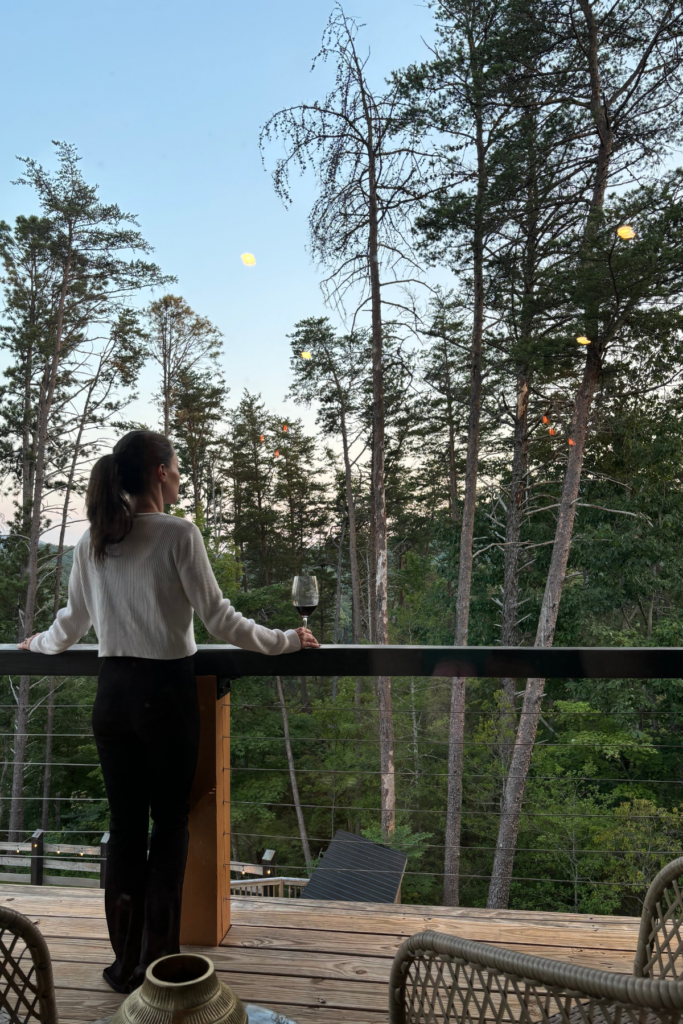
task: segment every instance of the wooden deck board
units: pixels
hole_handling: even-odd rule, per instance
[[[212,957],[221,978],[231,985],[245,1002],[260,1002],[304,1024],[387,1024],[387,985],[391,960],[405,937],[425,929],[447,932],[525,952],[564,960],[580,965],[630,973],[637,939],[638,920],[632,918],[437,907],[380,905],[314,901],[234,898],[232,902],[232,926],[221,947],[192,947]],[[102,970],[111,960],[101,890],[0,884],[0,901],[28,915],[44,932],[53,960],[61,1024],[84,1024],[112,1014],[123,998],[110,990],[102,978]]]

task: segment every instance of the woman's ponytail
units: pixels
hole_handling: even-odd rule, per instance
[[[143,494],[149,484],[152,471],[159,465],[169,465],[173,455],[173,448],[168,438],[161,434],[146,430],[133,430],[126,434],[115,446],[112,453],[101,457],[92,469],[86,494],[86,510],[90,525],[91,551],[96,562],[102,564],[107,554],[107,546],[121,542],[132,528],[134,518],[128,496]]]
[[[105,559],[107,545],[121,541],[132,528],[133,518],[129,502],[122,489],[115,454],[109,454],[100,458],[92,469],[86,494],[86,508],[90,526],[91,549],[96,562],[101,564]]]

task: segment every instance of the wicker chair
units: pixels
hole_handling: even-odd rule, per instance
[[[56,1024],[58,1020],[50,955],[45,940],[36,926],[23,914],[3,905],[0,909],[0,1024],[27,1024],[34,1019],[42,1024]]]
[[[389,1016],[391,1024],[483,1024],[490,1021],[496,1024],[619,1024],[678,1024],[683,1013],[683,989],[681,951],[683,944],[683,896],[678,881],[683,875],[683,857],[666,866],[651,884],[644,902],[633,975],[579,967],[564,962],[514,952],[479,942],[432,932],[419,933],[404,942],[395,957],[390,977]]]

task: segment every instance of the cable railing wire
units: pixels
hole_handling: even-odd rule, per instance
[[[503,778],[507,779],[526,778],[530,780],[565,782],[571,783],[584,782],[596,783],[611,782],[622,784],[651,783],[679,785],[683,784],[683,780],[653,779],[637,779],[618,777],[601,777],[565,776],[550,775],[544,776],[532,774],[496,776],[491,774],[463,772],[463,779],[488,779],[492,781],[499,781]],[[296,775],[305,774],[338,775],[371,775],[413,777],[417,774],[422,777],[450,778],[450,772],[434,772],[411,769],[398,769],[382,772],[381,770],[318,768],[307,769],[296,767]],[[277,772],[289,774],[289,769],[285,767],[238,767],[230,768],[231,773],[240,772]]]
[[[647,882],[606,882],[585,877],[566,879],[561,879],[542,877],[513,875],[511,880],[518,882],[540,882],[548,884],[559,884],[609,886],[629,887],[643,889],[647,887]],[[455,873],[440,871],[420,871],[406,870],[403,877],[459,877],[460,879],[490,881],[492,876],[487,874],[479,873]],[[382,874],[395,875],[395,870],[375,868],[365,870],[356,868],[343,868],[334,866],[334,874],[367,875],[377,876]],[[308,871],[305,865],[284,864],[277,867],[289,871]],[[254,882],[262,879],[264,884],[277,880],[277,876],[254,876]],[[229,867],[224,862],[223,867]]]
[[[554,781],[558,783],[576,784],[581,782],[596,783],[683,785],[683,779],[628,778],[613,776],[579,776],[537,775],[533,774],[516,776],[509,774],[502,776],[486,773],[474,773],[465,771],[462,779],[487,779],[491,781],[499,781],[503,779],[527,778],[531,781]],[[335,768],[322,766],[315,768],[296,768],[296,774],[384,776],[396,776],[408,778],[420,777],[449,778],[450,772],[432,772],[420,769],[396,769],[384,772],[379,769]],[[99,768],[101,762],[85,762],[35,761],[17,762],[9,760],[0,761],[0,765],[11,765],[18,764],[24,767],[44,767]],[[234,766],[228,769],[232,775],[237,772],[250,773],[274,773],[289,774],[289,768],[282,766],[267,767],[245,766]],[[8,797],[8,799],[24,799],[24,797]],[[46,799],[42,796],[34,799]]]
[[[672,716],[682,715],[683,711],[661,710],[655,711],[603,710],[577,711],[561,710],[562,717],[615,716],[619,717],[630,716],[668,718]],[[345,713],[354,715],[359,712],[378,716],[383,713],[374,708],[350,705],[334,708],[324,707],[325,714]],[[247,705],[232,702],[232,710],[250,710],[269,709],[281,711],[280,705]],[[433,709],[405,709],[394,708],[391,713],[392,717],[405,714],[437,714]],[[473,709],[467,712],[468,717],[477,716],[487,716],[500,718],[503,713],[498,709],[485,710]],[[287,705],[288,710],[297,714],[301,712],[311,718],[310,705]],[[83,704],[54,704],[53,708],[79,708],[92,710],[93,702]],[[17,703],[0,704],[0,708],[16,710]],[[513,712],[518,718],[535,712],[524,712],[520,710]],[[30,709],[38,705],[29,705]]]
[[[678,856],[681,850],[653,850],[649,849],[637,850],[578,849],[572,848],[571,854],[613,854]],[[232,831],[223,835],[239,836],[237,837],[285,840],[296,843],[300,842],[300,838],[295,835],[287,835],[267,833],[251,833]],[[432,849],[444,849],[446,844],[436,844],[419,841],[413,844],[408,841],[401,843],[401,848],[404,852],[409,849],[413,848],[417,850]],[[557,848],[516,847],[502,847],[502,849],[513,849],[517,852],[548,853],[558,854]],[[462,848],[468,851],[487,852],[497,850],[498,846],[476,846],[468,845]],[[326,837],[312,836],[308,834],[309,842],[330,843],[332,836]],[[355,846],[355,840],[346,840],[342,835],[337,838],[337,844],[343,845],[347,843]]]
[[[614,817],[614,809],[610,809],[602,813],[584,813],[568,814],[566,810],[555,812],[546,811],[540,812],[523,811],[524,817],[549,818],[569,818],[573,819]],[[323,804],[312,804],[300,802],[299,806],[303,808],[334,811],[348,810],[381,813],[382,808],[359,805]],[[258,801],[228,800],[223,803],[242,806],[270,807],[281,807],[296,808],[294,803],[259,800]],[[397,807],[393,809],[396,813],[417,814],[440,814],[443,818],[443,808],[401,808]],[[500,811],[467,810],[463,816],[468,817],[500,817]],[[628,821],[657,819],[661,816],[656,814],[642,815],[633,814],[628,817]]]

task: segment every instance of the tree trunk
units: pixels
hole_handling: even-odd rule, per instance
[[[47,712],[45,756],[45,763],[43,783],[42,811],[41,816],[41,827],[45,832],[48,828],[49,818],[49,804],[51,777],[54,720],[55,698],[56,680],[54,676],[49,676],[49,692]]]
[[[517,373],[517,397],[513,441],[513,455],[505,537],[501,637],[501,646],[516,646],[519,642],[518,620],[519,606],[519,546],[523,513],[523,504],[528,464],[528,423],[529,381],[526,367],[520,366]],[[513,678],[502,678],[501,726],[505,734],[512,736],[516,725],[515,717],[517,681]]]
[[[417,715],[415,705],[415,694],[414,677],[411,677],[410,682],[411,708],[411,716],[413,740],[413,754],[414,760],[415,782],[417,783],[420,774],[419,755],[419,741]]]
[[[70,499],[74,484],[84,429],[89,415],[93,391],[100,376],[99,369],[88,389],[86,399],[80,419],[70,466],[62,513],[56,560],[53,608],[53,618],[55,618],[60,607],[61,585],[66,529],[70,504]],[[45,760],[41,822],[41,827],[46,831],[49,815],[49,803],[51,776],[51,763],[53,744],[54,706],[56,681],[54,676],[49,677],[49,692],[47,710]]]
[[[62,348],[64,311],[67,290],[70,278],[71,255],[69,250],[64,272],[59,303],[55,337],[47,384],[43,401],[38,411],[35,481],[32,503],[31,527],[29,541],[28,578],[26,601],[24,630],[25,636],[29,636],[33,628],[37,600],[38,584],[38,556],[41,528],[41,510],[46,471],[47,445],[49,422],[57,379]]]
[[[376,643],[376,547],[375,500],[373,483],[374,473],[374,449],[371,460],[370,510],[368,561],[368,641],[372,643]]]
[[[457,523],[458,517],[458,501],[457,472],[455,456],[455,428],[453,422],[449,421],[449,444],[448,451],[449,473],[449,498],[451,518],[453,523]]]
[[[72,235],[69,229],[69,242],[58,307],[54,346],[50,363],[46,389],[38,411],[36,455],[34,485],[31,504],[31,519],[27,568],[27,583],[22,640],[31,635],[33,629],[38,593],[38,558],[41,529],[41,515],[43,491],[46,473],[46,455],[49,421],[57,379],[62,347],[65,303],[70,278]],[[24,766],[27,738],[28,715],[30,692],[30,676],[21,676],[18,702],[15,714],[15,739],[11,805],[9,829],[11,841],[17,841],[23,828],[23,798]]]
[[[281,677],[276,675],[276,687],[282,715],[287,759],[289,768],[290,780],[303,850],[306,868],[309,873],[312,867],[312,859],[309,846],[305,822],[300,800],[290,738],[287,708],[285,701]]]
[[[592,343],[587,348],[583,377],[575,398],[569,437],[574,443],[570,446],[558,514],[554,544],[537,630],[535,647],[552,647],[571,544],[589,417],[602,366],[603,343],[600,337],[597,311],[589,308],[586,312],[586,325]],[[521,718],[506,784],[487,907],[507,908],[523,800],[541,710],[545,679],[531,678],[527,680]],[[578,0],[586,26],[586,44],[584,48],[591,89],[591,112],[598,141],[592,196],[584,233],[585,245],[591,241],[595,228],[595,215],[603,208],[614,141],[612,126],[603,103],[598,61],[599,35],[590,0]]]
[[[345,409],[342,404],[341,415],[341,425],[343,452],[345,472],[345,487],[349,528],[349,551],[352,597],[352,644],[360,644],[361,636],[361,609],[362,605],[359,570],[358,565],[355,505],[349,448]]]
[[[457,523],[459,515],[458,510],[458,487],[456,457],[456,427],[454,413],[454,400],[451,387],[451,370],[449,362],[447,344],[444,338],[444,359],[446,407],[448,427],[448,464],[449,498],[450,513],[452,522]]]
[[[166,334],[162,325],[162,361],[164,413],[164,435],[170,436],[171,405],[171,390],[172,386],[171,375],[172,341],[172,316],[168,315],[168,337]]]
[[[583,379],[575,400],[570,433],[575,445],[569,447],[568,462],[563,484],[552,555],[538,624],[535,647],[552,647],[571,543],[589,416],[599,377],[600,361],[597,344],[589,347]],[[492,908],[507,908],[523,799],[541,709],[545,679],[532,678],[527,681],[522,710],[505,790],[487,905]]]
[[[446,845],[444,867],[444,905],[457,906],[459,902],[459,883],[460,843],[462,808],[462,780],[464,757],[464,738],[466,691],[466,680],[457,677],[452,680],[451,701],[449,725],[448,772],[448,783],[446,817]]]
[[[27,738],[29,715],[30,676],[21,676],[19,683],[19,688],[15,713],[15,726],[13,752],[13,769],[8,838],[9,842],[19,842],[22,838],[24,822],[24,801],[23,796],[24,774],[24,764],[26,757]]]
[[[335,602],[335,614],[333,632],[333,641],[336,645],[339,641],[339,633],[341,606],[341,597],[342,591],[341,580],[344,536],[346,525],[346,521],[342,519],[342,524],[339,543],[337,567],[337,580]]]
[[[467,642],[473,559],[473,543],[477,488],[482,380],[482,352],[484,317],[484,236],[483,207],[487,183],[482,127],[480,121],[477,125],[478,181],[473,238],[473,324],[471,350],[469,410],[464,502],[462,513],[459,571],[454,645],[465,646]],[[449,725],[448,788],[445,839],[444,891],[444,905],[458,906],[463,752],[465,716],[466,679],[455,676],[452,680],[451,707]]]
[[[374,641],[378,644],[388,644],[388,549],[384,462],[385,415],[382,356],[383,338],[379,265],[378,230],[379,209],[377,196],[373,144],[370,137],[368,167],[370,291],[371,297],[373,409],[372,466],[374,593]],[[381,675],[377,680],[379,719],[381,790],[381,825],[383,834],[387,841],[395,829],[395,773],[391,678]],[[371,119],[367,125],[371,132]]]

